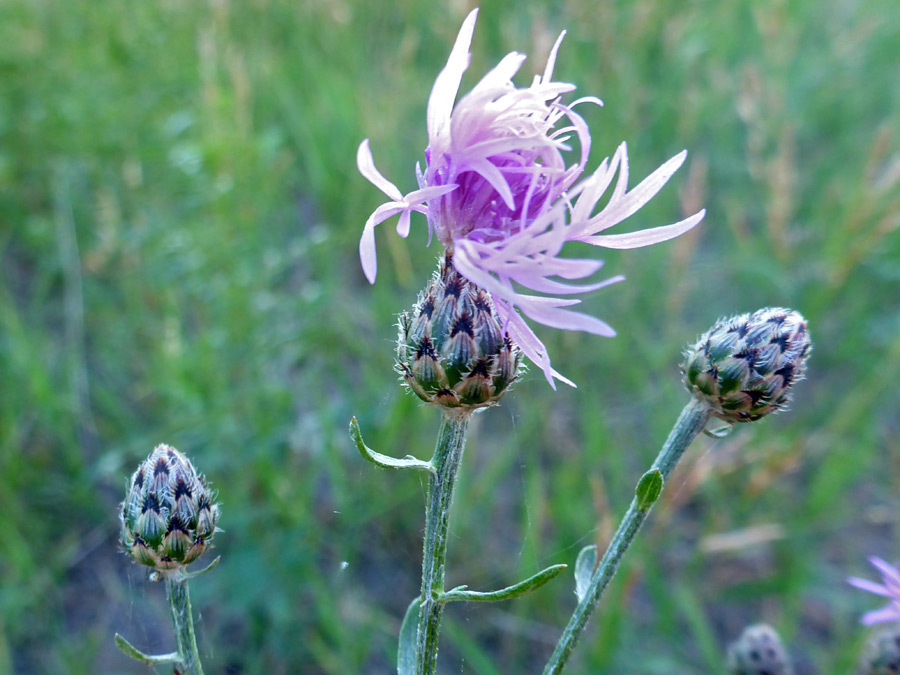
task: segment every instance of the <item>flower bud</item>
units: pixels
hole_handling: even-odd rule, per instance
[[[782,308],[764,308],[753,313],[720,320],[692,346],[688,348],[681,368],[685,385],[694,396],[707,403],[715,416],[730,423],[755,421],[784,407],[789,400],[789,391],[792,385],[803,377],[811,345],[806,322],[798,312]]]
[[[137,562],[163,572],[177,569],[194,561],[210,547],[219,514],[218,505],[213,502],[215,494],[208,489],[204,478],[184,455],[172,447],[163,444],[158,445],[132,476],[120,511],[122,547]]]
[[[895,624],[875,633],[868,641],[858,665],[857,675],[894,675],[900,671],[900,626]]]
[[[794,671],[784,647],[776,631],[765,623],[746,627],[738,640],[730,645],[728,652],[728,667],[730,675],[793,675]]]
[[[448,253],[441,261],[438,270],[409,313],[405,312],[400,316],[397,352],[397,369],[406,384],[423,401],[448,408],[476,408],[494,404],[520,375],[522,358],[520,348],[503,331],[490,294],[459,274],[453,266],[451,257]]]

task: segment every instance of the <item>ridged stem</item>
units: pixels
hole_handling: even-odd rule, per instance
[[[637,496],[632,502],[611,541],[581,600],[575,610],[544,671],[544,675],[556,675],[563,670],[577,641],[600,598],[615,573],[622,558],[649,513],[650,508],[641,508]],[[650,470],[659,470],[665,482],[689,445],[704,428],[712,413],[706,404],[693,398],[683,410]]]
[[[450,509],[457,475],[465,447],[466,435],[471,411],[444,415],[432,461],[435,471],[430,477],[427,500],[422,575],[421,597],[416,654],[416,675],[431,675],[435,672],[438,646],[438,635],[444,605],[435,600],[444,590],[445,568]]]
[[[184,667],[183,675],[203,675],[203,670],[201,665],[196,641],[187,579],[179,575],[172,575],[165,578],[167,595],[170,606],[175,632],[178,651]]]

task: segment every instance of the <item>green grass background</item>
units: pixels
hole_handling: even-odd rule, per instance
[[[391,370],[395,314],[411,304],[435,263],[421,219],[407,242],[379,230],[379,280],[371,288],[361,273],[356,248],[365,218],[384,198],[355,170],[355,147],[368,136],[380,170],[407,191],[424,148],[426,100],[469,4],[313,0],[181,1],[9,0],[0,4],[0,673],[143,673],[112,645],[116,630],[148,652],[173,649],[163,589],[117,551],[117,508],[127,477],[158,442],[187,452],[218,489],[221,501],[220,568],[192,585],[207,673],[391,673],[401,615],[418,588],[424,491],[419,476],[384,472],[361,460],[345,433],[351,415],[358,416],[368,444],[384,453],[429,455],[439,416],[401,391]],[[804,673],[849,673],[864,636],[857,617],[880,602],[844,584],[847,574],[872,575],[865,556],[900,557],[900,234],[900,9],[880,0],[621,2],[523,0],[482,6],[464,89],[512,49],[529,53],[520,84],[537,72],[559,30],[568,29],[556,73],[607,104],[587,113],[594,137],[593,166],[627,139],[634,183],[683,147],[690,157],[668,187],[619,231],[669,223],[706,206],[705,223],[680,239],[645,250],[592,252],[629,281],[587,297],[583,307],[618,328],[615,340],[541,330],[557,368],[580,384],[553,392],[535,369],[473,427],[454,509],[448,583],[485,590],[510,584],[549,564],[572,563],[582,545],[605,541],[686,399],[677,370],[681,348],[720,316],[770,305],[794,306],[808,318],[816,349],[790,412],[693,446],[578,646],[570,673],[722,673],[724,647],[748,623],[764,619],[779,628]],[[442,673],[539,673],[575,602],[570,574],[524,600],[448,608],[440,658]]]

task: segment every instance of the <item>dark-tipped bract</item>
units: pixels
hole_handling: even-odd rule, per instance
[[[131,477],[125,499],[121,505],[120,518],[122,526],[121,541],[124,550],[137,562],[163,572],[176,570],[194,561],[210,548],[219,513],[214,494],[208,489],[204,478],[184,455],[172,447],[163,444],[157,446]]]
[[[806,361],[812,348],[806,322],[798,312],[782,308],[763,308],[751,314],[744,314],[719,321],[687,349],[682,368],[685,385],[692,394],[709,405],[715,416],[730,423],[755,421],[784,407],[788,403],[790,387],[804,376]]]
[[[514,341],[504,332],[490,295],[457,272],[453,266],[450,255],[441,259],[439,268],[411,311],[400,315],[397,354],[397,368],[409,388],[425,402],[448,408],[479,408],[496,403],[521,373],[521,351]]]

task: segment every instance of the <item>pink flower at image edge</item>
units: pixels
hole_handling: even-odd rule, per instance
[[[851,577],[846,580],[855,587],[883,597],[889,598],[890,602],[887,606],[864,614],[860,622],[867,626],[888,622],[900,621],[900,571],[895,567],[880,558],[873,556],[868,560],[882,573],[883,583],[881,584],[857,577]]]
[[[430,238],[437,237],[452,254],[456,271],[491,294],[508,333],[555,387],[553,378],[575,385],[552,368],[546,348],[523,317],[550,327],[613,337],[615,330],[598,318],[568,309],[581,301],[565,296],[592,291],[625,279],[621,276],[583,285],[565,283],[593,275],[603,265],[599,260],[562,258],[559,253],[566,242],[575,241],[613,249],[636,248],[672,239],[695,226],[705,216],[705,210],[674,224],[623,234],[599,234],[631,216],[652,198],[684,162],[686,150],[673,157],[629,191],[627,150],[625,142],[590,175],[582,178],[592,141],[586,121],[573,109],[578,105],[603,103],[591,96],[563,105],[561,95],[575,90],[575,85],[552,81],[556,56],[565,32],[561,34],[551,50],[543,75],[536,76],[529,88],[516,88],[512,81],[526,55],[511,52],[455,104],[463,72],[468,68],[477,8],[465,19],[447,63],[435,81],[427,107],[428,142],[425,171],[415,165],[419,188],[405,195],[376,169],[367,139],[359,147],[356,160],[361,173],[392,200],[378,207],[366,222],[360,244],[361,264],[368,280],[374,284],[377,268],[374,229],[380,223],[398,214],[397,234],[408,237],[412,211],[426,215]],[[567,165],[564,153],[573,151],[566,141],[575,137],[581,149],[577,161]],[[596,206],[612,185],[612,192],[602,209]]]

